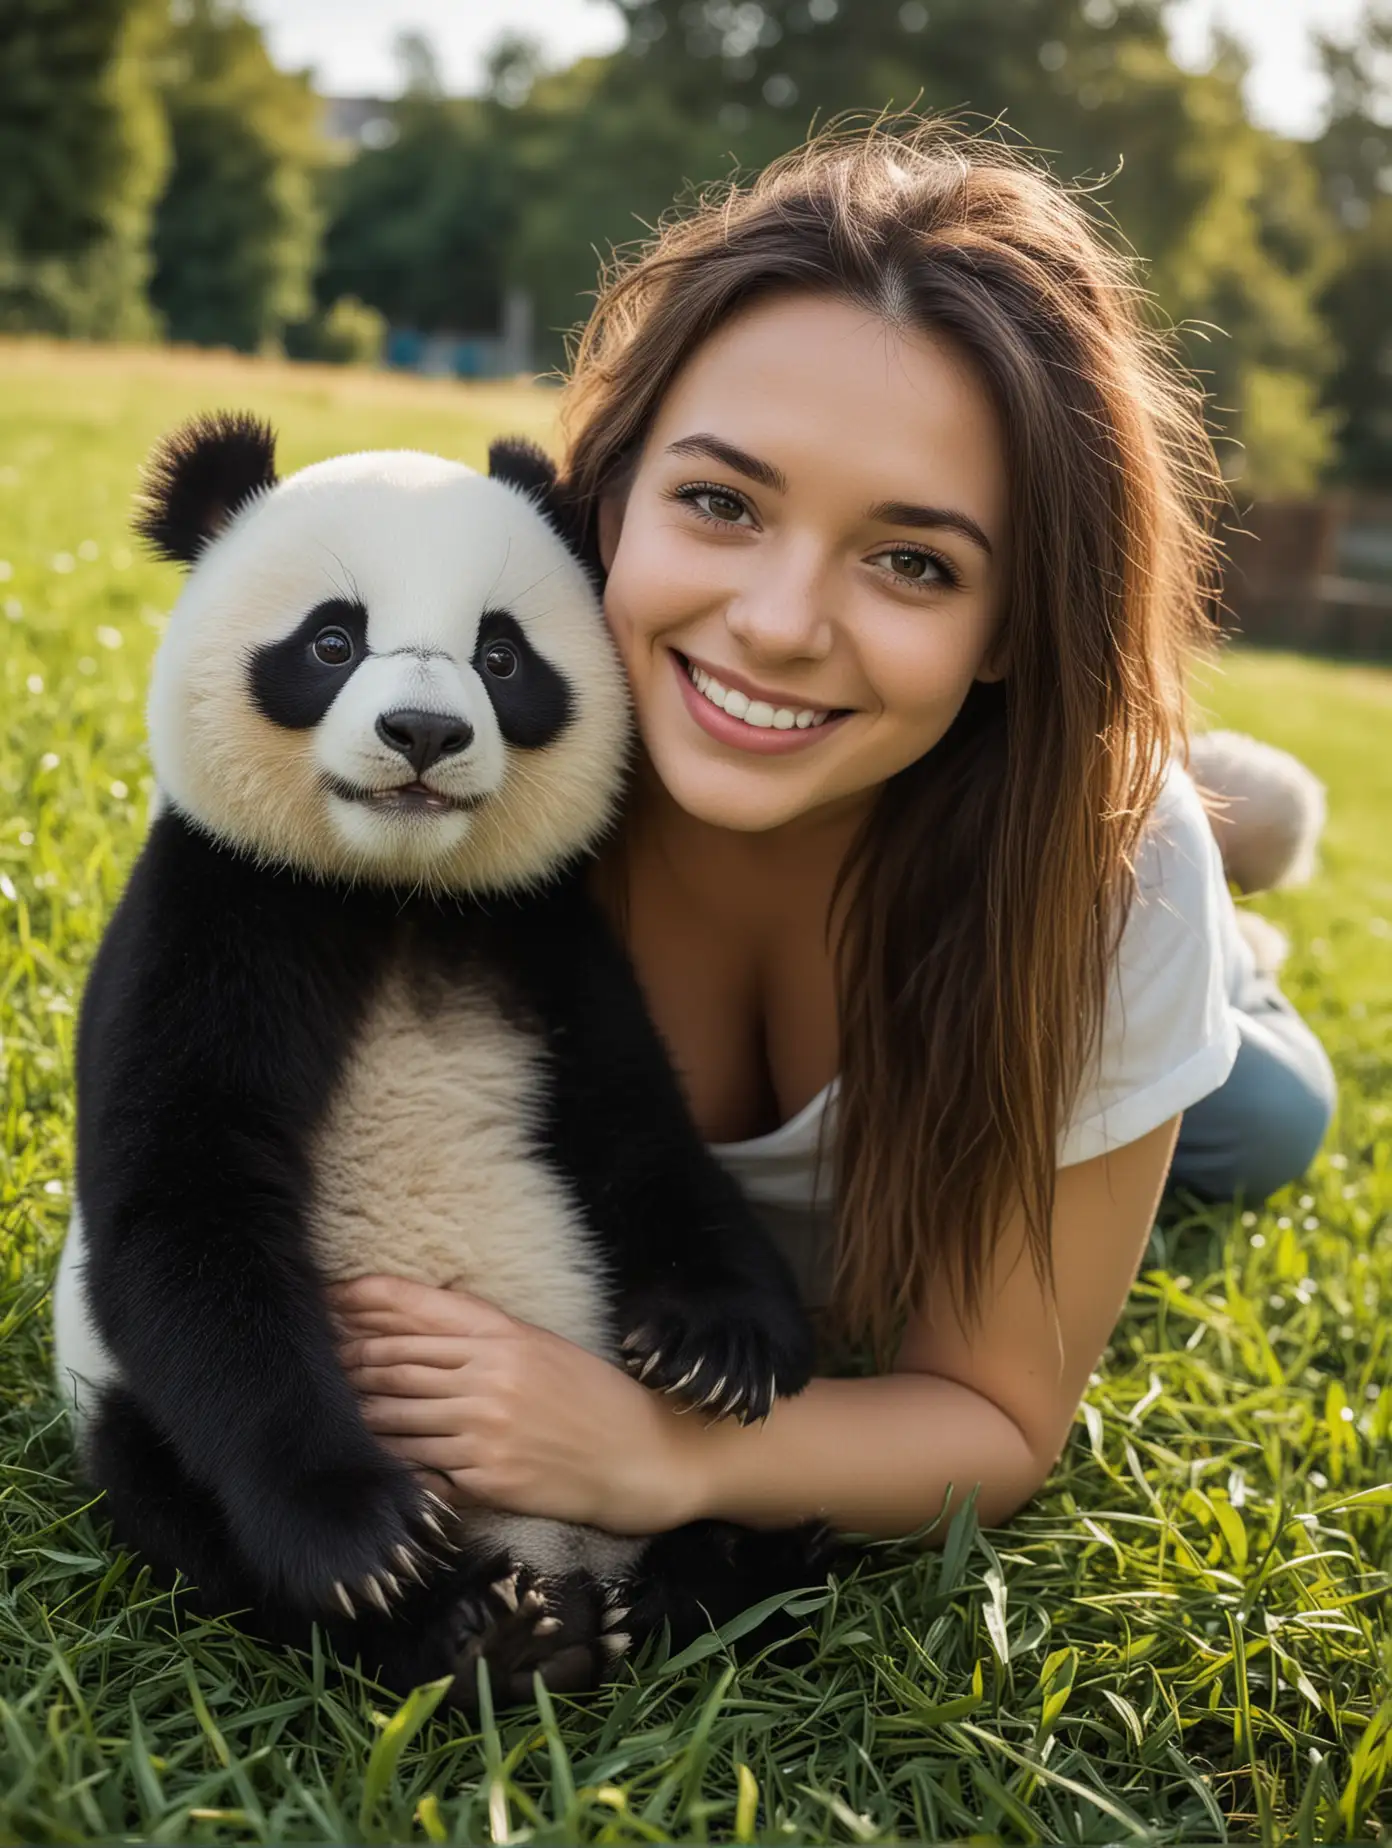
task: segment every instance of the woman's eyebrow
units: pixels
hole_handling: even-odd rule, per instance
[[[981,548],[988,558],[993,557],[993,548],[982,528],[969,515],[957,510],[931,507],[899,502],[879,502],[866,510],[865,518],[872,522],[919,528],[948,528],[958,532]]]
[[[666,453],[676,455],[703,456],[715,461],[775,492],[784,493],[787,487],[787,478],[778,468],[709,433],[701,432],[679,439],[668,445]]]
[[[885,500],[869,507],[863,516],[867,521],[915,528],[955,530],[979,547],[988,558],[994,556],[991,543],[979,524],[963,511]],[[708,432],[701,432],[676,440],[667,446],[666,454],[707,457],[778,493],[786,492],[788,484],[786,475],[775,466]]]

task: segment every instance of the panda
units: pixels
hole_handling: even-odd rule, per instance
[[[614,1361],[714,1416],[760,1418],[810,1377],[813,1341],[786,1264],[699,1138],[626,956],[585,887],[586,858],[613,818],[632,748],[625,684],[551,462],[528,442],[495,442],[488,475],[414,451],[345,455],[278,478],[273,431],[250,415],[218,413],[181,428],[153,455],[136,529],[189,574],[155,659],[147,716],[161,806],[93,964],[78,1023],[76,1204],[55,1290],[55,1357],[88,1480],[104,1491],[115,1534],[167,1578],[182,1570],[205,1609],[244,1608],[263,1637],[304,1643],[314,1622],[392,1688],[452,1675],[448,1699],[472,1708],[482,1659],[500,1697],[528,1698],[534,1670],[556,1689],[583,1689],[664,1622],[679,1636],[780,1588],[809,1583],[810,1537],[754,1535],[708,1523],[648,1540],[483,1508],[456,1513],[368,1432],[335,1354],[324,1285],[377,1270],[469,1291]]]

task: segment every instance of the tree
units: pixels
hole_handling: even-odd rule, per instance
[[[1353,485],[1392,490],[1392,198],[1392,111],[1388,109],[1384,67],[1392,56],[1392,6],[1367,7],[1355,36],[1343,43],[1323,36],[1320,48],[1331,96],[1327,123],[1314,149],[1326,196],[1344,232],[1341,260],[1326,289],[1322,304],[1339,356],[1328,385],[1326,402],[1339,430],[1335,478]]]
[[[419,34],[401,34],[396,45],[406,89],[391,111],[392,136],[386,145],[365,149],[327,181],[328,230],[315,290],[321,304],[349,294],[384,314],[391,323],[423,332],[492,330],[498,324],[509,242],[516,225],[517,207],[504,110],[492,99],[446,99],[431,47]],[[508,40],[494,60],[514,57],[521,48]]]
[[[150,213],[166,167],[164,119],[155,94],[154,63],[163,30],[162,0],[6,0],[0,21],[0,327],[35,328],[71,337],[137,337],[152,331],[145,300]]]
[[[304,74],[283,74],[270,62],[259,28],[230,0],[184,0],[171,37],[164,90],[173,156],[170,180],[156,211],[153,244],[156,266],[150,293],[172,339],[253,351],[279,341],[287,324],[307,316],[319,228],[314,174],[322,158],[319,136],[321,106]]]
[[[379,310],[394,324],[426,332],[491,330],[497,324],[507,243],[515,218],[509,165],[492,134],[487,105],[477,99],[448,99],[409,92],[391,111],[396,136],[388,146],[364,149],[349,165],[329,177],[326,202],[329,224],[315,290],[322,303],[349,294]]]

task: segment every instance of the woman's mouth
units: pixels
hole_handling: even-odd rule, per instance
[[[740,690],[727,688],[718,678],[677,652],[671,650],[687,709],[703,729],[718,740],[750,751],[780,753],[805,747],[850,714],[842,710],[779,705],[751,699]]]

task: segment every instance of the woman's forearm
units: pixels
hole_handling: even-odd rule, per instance
[[[728,1421],[698,1427],[689,1415],[678,1420],[699,1503],[694,1514],[768,1528],[817,1518],[838,1529],[884,1536],[904,1535],[939,1516],[950,1488],[954,1510],[976,1488],[978,1517],[987,1526],[1005,1520],[1040,1487],[1053,1460],[1037,1456],[1014,1421],[982,1395],[951,1380],[922,1373],[902,1372],[873,1378],[817,1379],[795,1399],[780,1400],[764,1426],[741,1427]]]

